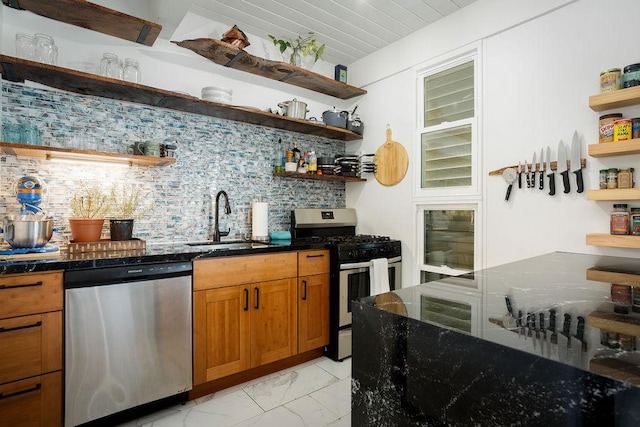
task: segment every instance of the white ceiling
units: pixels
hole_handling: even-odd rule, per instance
[[[168,13],[172,2],[174,7],[178,4],[192,13],[230,26],[236,25],[246,33],[267,39],[269,34],[282,38],[292,38],[314,31],[319,42],[326,44],[324,59],[330,62],[347,65],[400,39],[474,2],[476,0],[246,0],[196,0],[190,1],[164,0],[164,16],[172,15],[174,21],[176,18],[175,9]]]

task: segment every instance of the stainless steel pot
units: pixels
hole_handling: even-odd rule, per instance
[[[3,222],[4,239],[14,248],[32,248],[41,247],[47,244],[52,237],[53,231],[53,218],[43,215],[10,215],[4,217]]]
[[[306,119],[306,113],[308,112],[306,103],[301,101],[297,101],[295,98],[291,101],[285,101],[278,104],[281,109],[284,116],[299,119]]]
[[[348,112],[346,111],[338,111],[335,107],[331,110],[324,111],[322,117],[323,117],[323,121],[326,125],[336,127],[342,128],[346,128]]]

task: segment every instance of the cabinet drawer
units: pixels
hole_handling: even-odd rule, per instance
[[[308,251],[302,251],[298,252],[298,275],[303,276],[319,274],[325,273],[329,273],[330,269],[329,250],[310,250]]]
[[[61,370],[62,366],[62,311],[57,311],[36,315],[25,316],[0,320],[0,372],[0,384],[57,370]]]
[[[194,290],[199,290],[215,288],[295,277],[297,273],[297,257],[295,252],[287,252],[285,253],[231,257],[223,257],[212,259],[194,261]]]
[[[0,319],[52,311],[57,311],[62,310],[63,304],[63,276],[62,272],[56,272],[52,273],[30,274],[23,274],[4,276],[0,276]]]
[[[6,384],[0,385],[0,426],[22,426],[26,427],[37,426],[62,426],[62,388],[61,371],[52,373]]]

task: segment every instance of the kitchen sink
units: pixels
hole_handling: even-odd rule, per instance
[[[272,246],[271,244],[265,242],[251,241],[237,241],[217,242],[205,241],[203,242],[199,242],[187,243],[187,245],[195,248],[200,249],[212,251],[217,250],[230,250],[251,249],[267,247]]]

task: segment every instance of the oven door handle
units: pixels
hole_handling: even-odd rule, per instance
[[[371,261],[366,261],[368,262],[351,263],[341,264],[340,266],[340,270],[346,270],[362,268],[367,268],[371,266]],[[401,257],[400,256],[388,259],[388,264],[396,263],[401,261]]]

